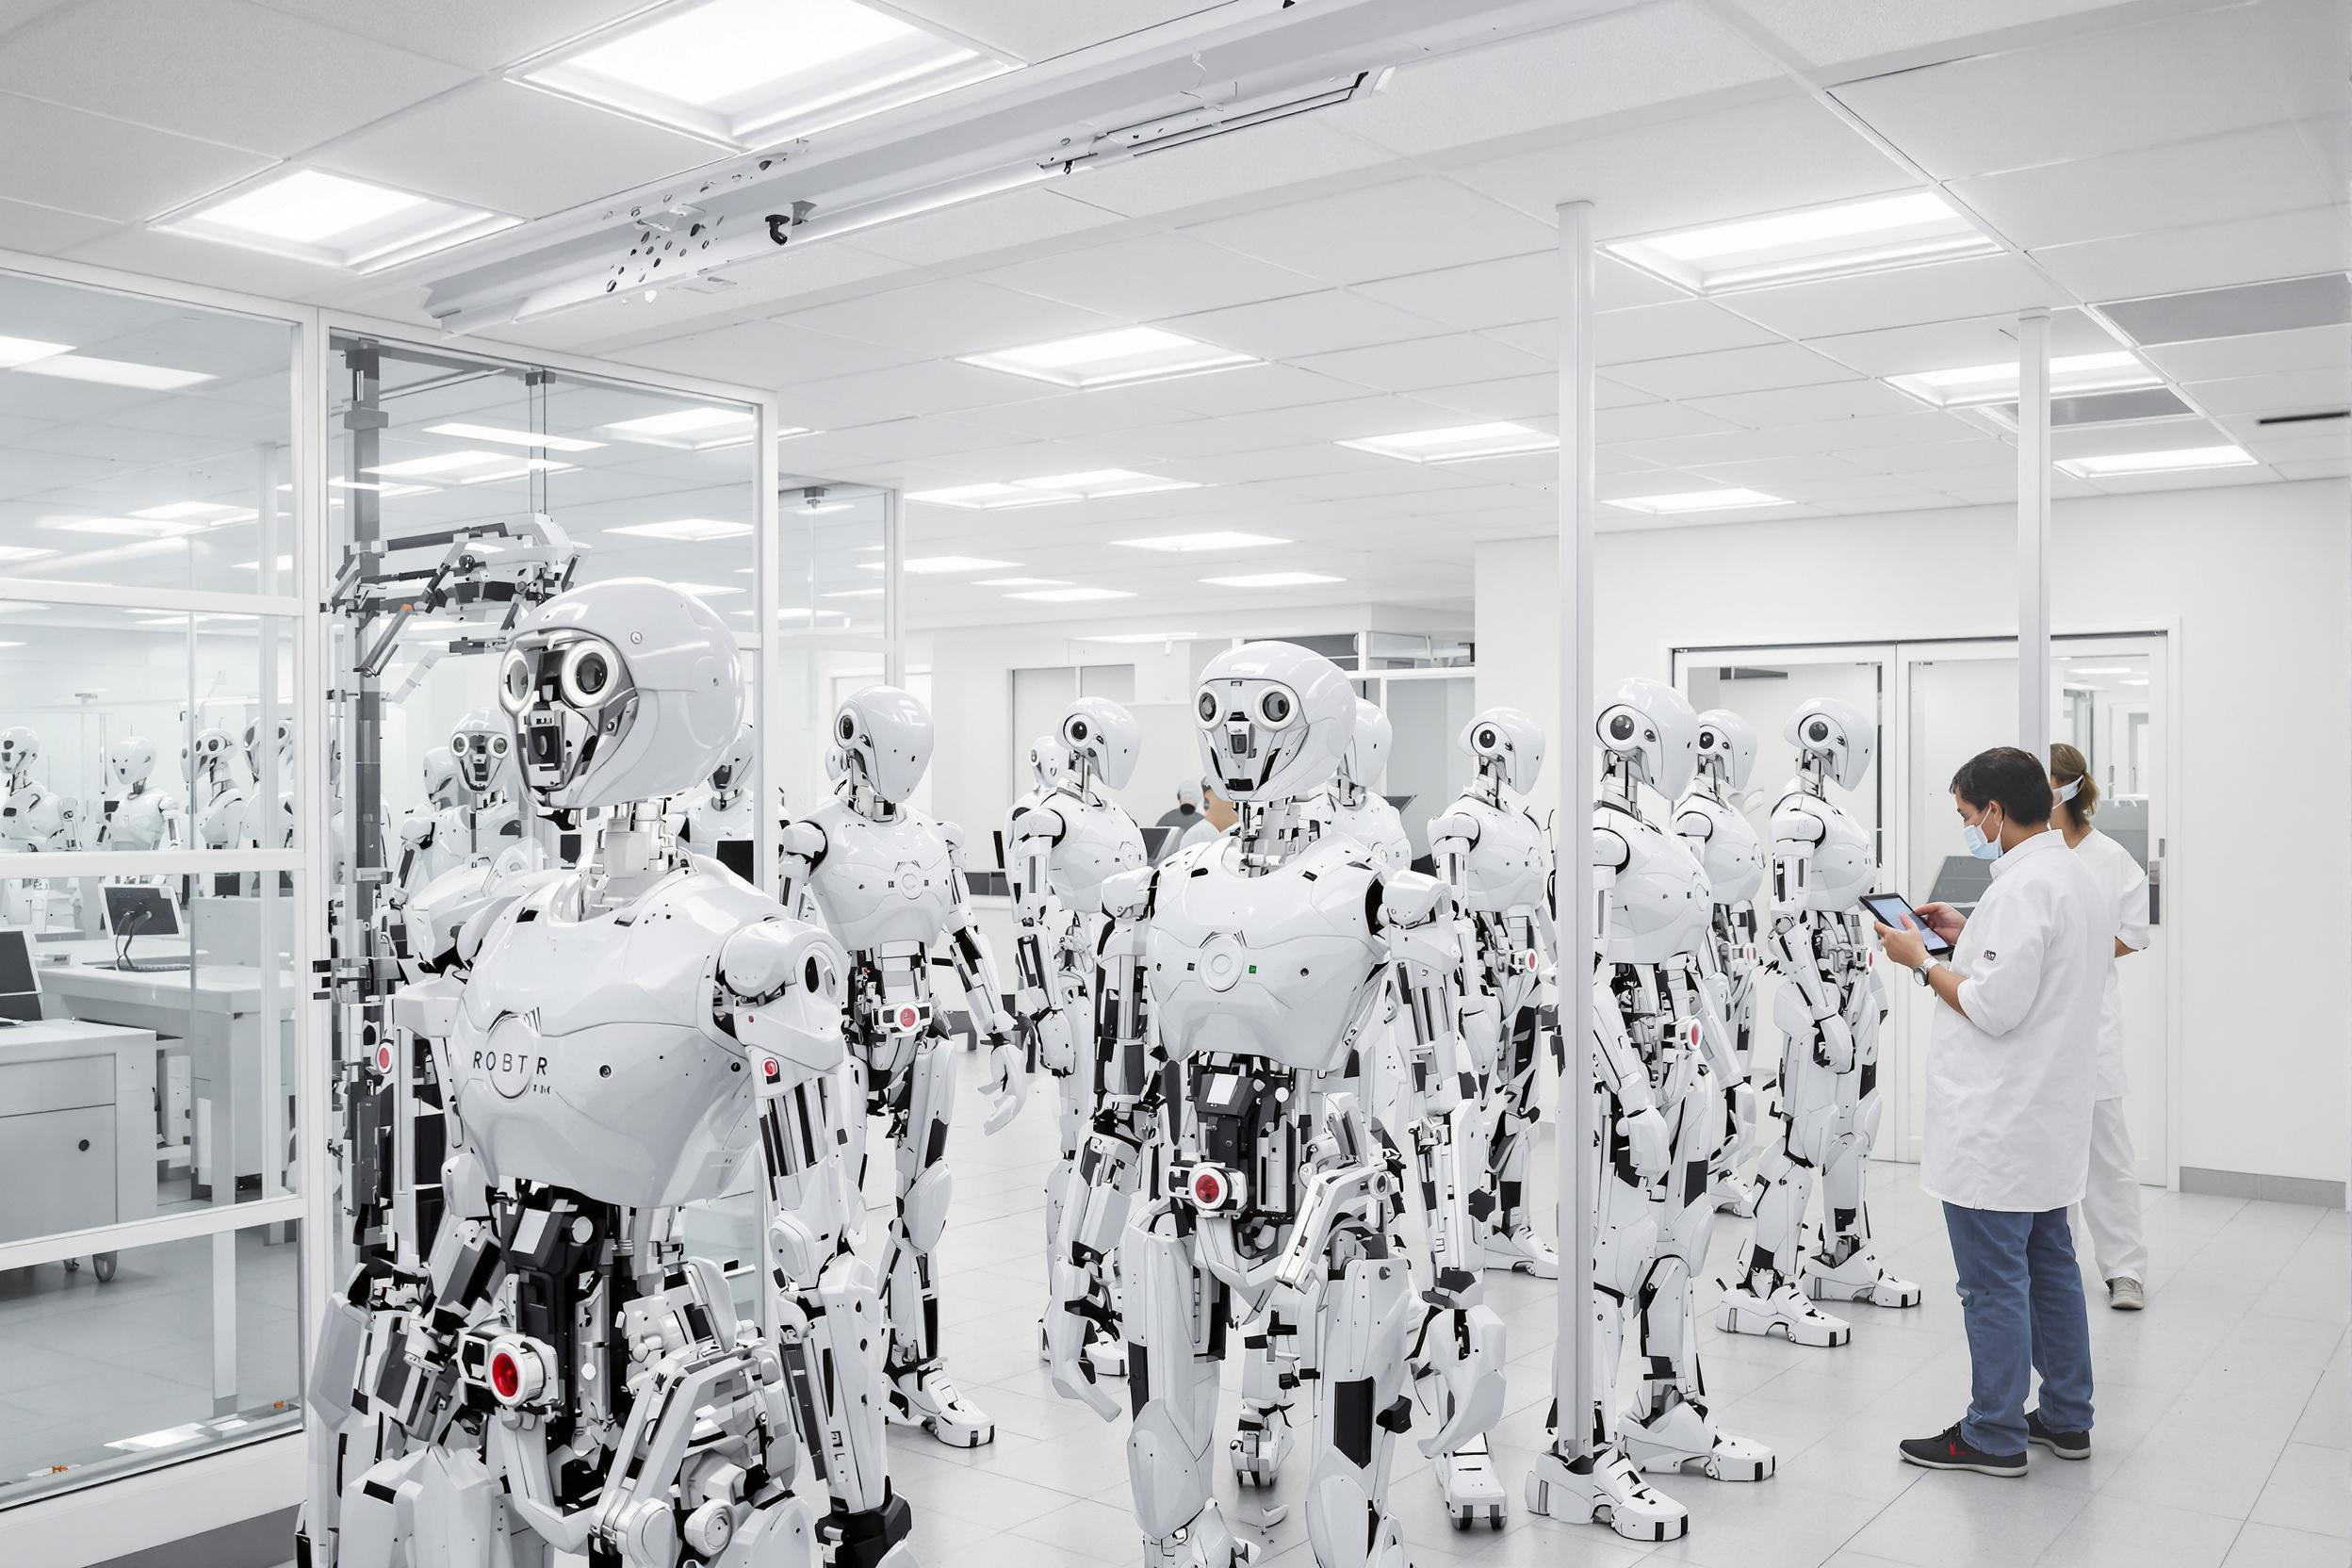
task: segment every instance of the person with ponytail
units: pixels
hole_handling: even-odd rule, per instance
[[[2081,1207],[2100,1276],[2106,1282],[2112,1310],[2137,1311],[2144,1309],[2147,1257],[2142,1235],[2141,1197],[2136,1161],[2123,1105],[2127,1084],[2122,1044],[2122,1008],[2115,962],[2109,962],[2099,1019],[2098,1070],[2088,1178]],[[2145,948],[2149,940],[2148,880],[2144,870],[2126,849],[2092,825],[2100,792],[2082,751],[2061,742],[2050,747],[2050,779],[2057,802],[2052,821],[2112,900],[2116,928],[2115,961]]]

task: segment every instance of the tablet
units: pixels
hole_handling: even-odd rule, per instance
[[[1907,901],[1898,893],[1872,893],[1862,896],[1862,904],[1881,924],[1901,929],[1907,922],[1922,938],[1928,956],[1948,959],[1953,951],[1951,945],[1930,928]]]

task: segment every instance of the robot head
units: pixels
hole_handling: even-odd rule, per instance
[[[1279,801],[1307,796],[1332,777],[1353,737],[1356,697],[1348,678],[1328,659],[1291,643],[1254,642],[1217,654],[1203,670],[1194,699],[1200,753],[1207,776],[1218,782],[1218,793],[1236,803]]]
[[[834,720],[834,742],[843,760],[845,776],[861,776],[877,795],[892,805],[904,804],[922,781],[932,755],[933,723],[925,706],[907,691],[881,684],[853,694],[842,703]]]
[[[1817,758],[1825,776],[1849,792],[1856,788],[1869,772],[1874,753],[1875,728],[1853,706],[1832,698],[1814,698],[1798,707],[1785,728],[1785,739],[1794,747],[1801,762]]]
[[[1070,752],[1057,738],[1050,735],[1040,735],[1032,741],[1029,750],[1029,760],[1035,784],[1041,791],[1051,791],[1069,774],[1071,760]]]
[[[1635,760],[1640,776],[1671,802],[1679,798],[1689,788],[1697,772],[1699,718],[1685,696],[1667,683],[1645,678],[1631,678],[1602,693],[1597,705],[1596,732],[1602,749],[1612,756]]]
[[[1745,719],[1728,710],[1715,709],[1699,713],[1698,756],[1702,771],[1716,778],[1727,792],[1736,792],[1744,789],[1753,770],[1756,749],[1755,731]]]
[[[233,777],[232,759],[237,744],[225,730],[209,727],[195,735],[188,776],[192,784],[200,780],[210,780],[226,783]]]
[[[743,692],[732,633],[702,601],[662,581],[629,577],[573,588],[538,606],[517,628],[500,670],[500,701],[512,723],[525,784],[542,807],[555,811],[614,805],[676,793],[706,777],[741,729]]]
[[[149,779],[155,759],[155,743],[146,737],[134,735],[125,737],[108,747],[106,760],[107,780],[110,791],[119,795],[125,795],[144,786]]]
[[[757,763],[757,743],[754,727],[746,723],[710,775],[708,784],[710,790],[721,795],[730,795],[749,787]]]
[[[270,739],[278,759],[282,783],[290,785],[291,779],[286,776],[293,761],[294,727],[291,717],[282,717],[274,722]],[[264,727],[257,721],[247,724],[243,733],[243,744],[249,766],[253,777],[259,779],[263,771],[261,748],[264,743]]]
[[[458,770],[453,752],[449,746],[430,748],[424,755],[422,766],[424,789],[427,800],[435,807],[454,806],[457,799]]]
[[[11,776],[22,775],[39,759],[40,743],[37,734],[26,727],[13,727],[0,732],[0,772]]]
[[[466,793],[478,799],[496,789],[509,763],[513,743],[510,729],[498,722],[488,710],[475,710],[462,717],[452,730],[448,753],[453,760],[458,779]]]
[[[1545,743],[1543,732],[1529,717],[1513,708],[1494,708],[1477,715],[1458,737],[1458,746],[1474,759],[1480,775],[1497,773],[1513,792],[1525,795],[1540,776]]]
[[[1080,697],[1065,711],[1057,737],[1074,767],[1088,768],[1112,790],[1123,789],[1133,776],[1139,751],[1140,726],[1129,711],[1115,702],[1096,697]]]
[[[1393,725],[1380,706],[1361,697],[1356,700],[1353,737],[1342,759],[1338,774],[1349,784],[1369,788],[1380,779],[1393,738]]]

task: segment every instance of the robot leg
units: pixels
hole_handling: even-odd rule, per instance
[[[307,1396],[312,1417],[305,1438],[307,1478],[304,1500],[296,1526],[297,1560],[307,1568],[336,1568],[340,1512],[345,1478],[341,1473],[347,1455],[373,1454],[377,1442],[354,1445],[353,1399],[368,1348],[370,1315],[347,1298],[329,1303],[321,1326],[318,1355],[312,1369]]]
[[[1049,1174],[1045,1185],[1046,1205],[1045,1255],[1048,1310],[1053,1311],[1061,1298],[1058,1276],[1061,1261],[1057,1241],[1063,1232],[1065,1216],[1072,1200],[1084,1202],[1084,1184],[1078,1170],[1085,1137],[1091,1094],[1085,1069],[1056,1077],[1062,1155]],[[1099,1376],[1123,1376],[1123,1346],[1116,1335],[1092,1329],[1085,1354]],[[1117,1322],[1111,1260],[1099,1258],[1090,1262],[1086,1273],[1086,1292],[1108,1321]],[[1051,1361],[1042,1319],[1039,1328],[1040,1361]]]
[[[546,1543],[514,1522],[503,1505],[504,1488],[498,1476],[471,1452],[428,1445],[381,1462],[352,1480],[345,1501],[339,1561],[346,1568],[540,1568],[546,1560]]]
[[[1809,1044],[1792,1039],[1783,1069],[1784,1097],[1777,1115],[1779,1137],[1768,1147],[1757,1169],[1761,1190],[1748,1256],[1726,1284],[1717,1321],[1724,1331],[1764,1335],[1779,1332],[1795,1344],[1829,1348],[1850,1342],[1851,1325],[1812,1306],[1800,1282],[1804,1217],[1821,1163],[1829,1150],[1835,1129],[1835,1075],[1812,1058]]]
[[[1318,1568],[1409,1568],[1400,1529],[1385,1509],[1390,1455],[1396,1433],[1410,1429],[1411,1401],[1406,1396],[1405,1332],[1412,1309],[1410,1271],[1404,1259],[1380,1250],[1353,1258],[1320,1298],[1318,1376],[1315,1383],[1315,1455],[1305,1505],[1309,1538]]]
[[[1421,1351],[1413,1361],[1415,1393],[1424,1408],[1437,1420],[1437,1429],[1416,1446],[1429,1456],[1454,1528],[1466,1530],[1482,1522],[1499,1531],[1507,1515],[1507,1498],[1493,1462],[1489,1434],[1500,1420],[1505,1396],[1506,1331],[1499,1317],[1490,1306],[1432,1310],[1423,1324]]]
[[[1536,1117],[1535,1078],[1538,1055],[1539,1009],[1530,1004],[1520,1007],[1512,1019],[1497,1069],[1494,1129],[1490,1157],[1498,1200],[1485,1246],[1490,1265],[1544,1279],[1559,1278],[1559,1251],[1536,1226],[1527,1199]]]
[[[951,1186],[943,1153],[955,1096],[957,1061],[944,1037],[926,1037],[918,1044],[910,1069],[897,1157],[899,1190],[883,1292],[891,1332],[888,1363],[892,1420],[921,1427],[951,1447],[976,1447],[994,1440],[993,1421],[968,1402],[946,1374],[941,1361],[934,1251],[945,1228]]]
[[[1758,1183],[1741,1173],[1740,1167],[1755,1147],[1758,1129],[1760,1090],[1740,1091],[1753,1082],[1752,1063],[1755,1013],[1754,979],[1744,975],[1732,984],[1726,1023],[1741,1082],[1722,1086],[1728,1126],[1724,1141],[1709,1163],[1709,1199],[1717,1211],[1753,1217],[1760,1193]]]
[[[1824,1217],[1821,1250],[1806,1260],[1805,1286],[1814,1300],[1866,1302],[1879,1307],[1904,1308],[1918,1305],[1923,1297],[1919,1285],[1888,1274],[1871,1245],[1866,1192],[1868,1156],[1874,1143],[1884,1106],[1875,1060],[1864,1060],[1853,1071],[1840,1075],[1839,1135],[1832,1142],[1821,1174]]]
[[[1269,1310],[1244,1340],[1241,1408],[1236,1435],[1229,1449],[1237,1484],[1246,1488],[1270,1486],[1293,1446],[1290,1389],[1296,1386],[1296,1326],[1283,1320],[1278,1312]]]
[[[1233,1536],[1213,1496],[1209,1449],[1215,1433],[1223,1333],[1219,1297],[1179,1233],[1171,1206],[1162,1200],[1140,1212],[1121,1243],[1128,1290],[1124,1327],[1134,1413],[1127,1445],[1132,1494],[1143,1538],[1143,1568],[1247,1568],[1257,1549]]]

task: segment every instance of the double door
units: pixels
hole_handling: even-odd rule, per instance
[[[1882,890],[1968,907],[1983,892],[1989,869],[1964,849],[1949,785],[1960,763],[1988,746],[2014,743],[2017,725],[2017,668],[2015,639],[1908,643],[1690,648],[1674,651],[1675,682],[1698,710],[1726,709],[1746,718],[1757,733],[1758,756],[1740,805],[1767,842],[1772,808],[1794,776],[1794,751],[1783,733],[1795,708],[1815,697],[1838,697],[1877,722],[1877,748],[1870,772],[1850,794],[1831,786],[1831,797],[1874,836]],[[2056,638],[2052,657],[2051,737],[2082,750],[2102,797],[2093,824],[2132,854],[2151,875],[2151,946],[2118,962],[2129,1092],[2126,1106],[2143,1183],[2170,1184],[2174,1093],[2164,915],[2166,647],[2162,634]],[[1936,999],[1900,972],[1882,972],[1891,1008],[1881,1057],[1887,1110],[1875,1151],[1881,1158],[1919,1158],[1924,1098],[1923,1058]],[[1760,1001],[1760,1054],[1778,1049],[1769,1024],[1775,980],[1767,976]]]

